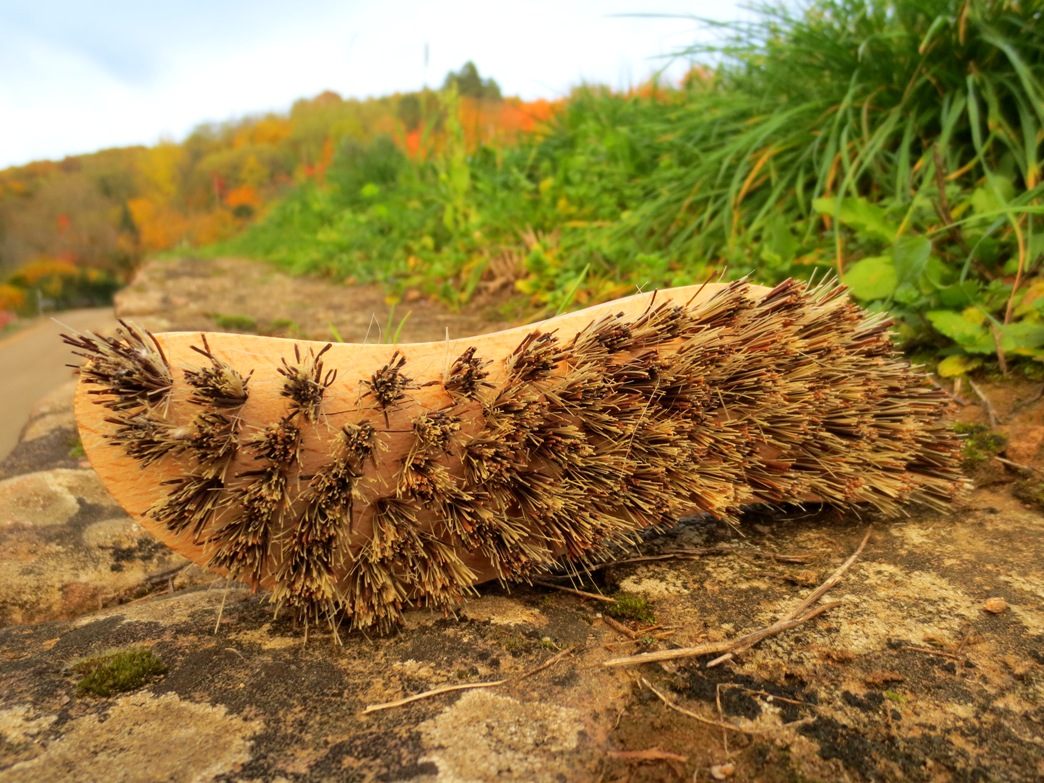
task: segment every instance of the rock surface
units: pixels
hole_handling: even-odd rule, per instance
[[[401,630],[383,639],[348,633],[338,643],[327,628],[301,629],[274,615],[263,597],[210,576],[156,546],[112,502],[77,452],[67,389],[39,407],[20,445],[0,467],[0,671],[0,781],[83,780],[148,781],[617,781],[708,780],[731,764],[733,781],[815,780],[1034,781],[1044,777],[1044,531],[1041,514],[1014,499],[1017,472],[996,461],[962,507],[947,515],[918,512],[895,522],[818,513],[778,516],[753,512],[738,533],[712,520],[692,520],[642,546],[649,559],[601,569],[578,587],[587,592],[633,592],[648,602],[654,622],[606,618],[607,603],[543,586],[485,587],[452,618],[414,610]],[[713,668],[709,656],[618,668],[602,666],[609,658],[730,638],[770,624],[826,578],[855,550],[872,521],[871,542],[825,600],[840,605]],[[119,302],[135,319],[164,318],[171,328],[214,328],[204,262],[165,261],[149,267]],[[232,260],[215,264],[243,289],[238,307],[261,323],[288,289],[306,289],[316,308],[294,319],[300,334],[321,335],[330,300],[357,315],[386,307],[377,293],[285,278],[265,267]],[[87,655],[130,646],[151,648],[168,672],[135,690],[102,698],[79,695],[71,663]],[[1044,407],[1029,384],[985,388],[1010,439],[1009,460],[1040,468]],[[450,691],[380,711],[364,709],[447,686],[494,683],[491,687]],[[443,331],[451,313],[423,318],[430,329]],[[440,336],[405,332],[402,340],[436,339]],[[961,417],[979,420],[979,409],[967,405]]]

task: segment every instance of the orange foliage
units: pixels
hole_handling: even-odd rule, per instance
[[[236,207],[247,206],[256,209],[260,207],[261,203],[261,199],[254,187],[250,185],[243,185],[229,190],[224,199],[226,205],[234,210]]]
[[[128,201],[128,207],[139,232],[141,251],[148,252],[165,249],[175,246],[185,238],[188,226],[185,216],[171,206],[162,203],[150,197],[140,197]]]
[[[541,99],[526,103],[517,98],[508,98],[501,101],[489,101],[462,95],[459,99],[459,118],[464,134],[465,149],[470,153],[482,145],[508,145],[518,143],[522,137],[545,126],[564,105],[564,100],[550,101]],[[422,122],[417,129],[404,133],[393,134],[408,156],[415,160],[426,159],[440,152],[444,147],[445,139],[433,132]]]
[[[215,243],[228,238],[240,230],[242,226],[228,210],[216,210],[209,212],[195,215],[189,220],[188,239],[192,244],[201,246]]]
[[[466,147],[470,152],[481,145],[516,144],[521,136],[533,132],[549,121],[562,103],[539,100],[527,103],[515,97],[495,102],[487,101],[464,95],[460,100],[460,121],[464,130]]]
[[[419,126],[418,128],[407,133],[403,141],[403,146],[408,157],[412,159],[416,159],[420,157],[420,149],[422,138],[422,131]]]

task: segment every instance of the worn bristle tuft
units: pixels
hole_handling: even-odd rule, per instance
[[[411,604],[448,612],[482,580],[526,581],[564,560],[579,566],[603,558],[650,529],[668,528],[683,516],[705,512],[735,525],[748,504],[824,503],[896,514],[912,503],[943,510],[967,484],[960,473],[961,448],[947,421],[951,401],[928,377],[895,354],[887,318],[860,310],[838,286],[787,281],[769,290],[741,282],[645,294],[529,327],[463,341],[392,347],[295,343],[292,359],[280,355],[285,342],[239,335],[158,335],[123,322],[115,338],[76,334],[64,338],[84,360],[76,412],[85,426],[85,446],[108,486],[160,537],[193,559],[271,592],[273,601],[305,621],[389,630]]]
[[[209,360],[209,365],[196,369],[186,369],[185,379],[193,391],[188,401],[201,406],[212,406],[224,409],[233,409],[241,407],[246,402],[248,395],[247,387],[252,371],[245,378],[233,367],[213,354],[205,335],[201,334],[202,347],[193,345],[191,349]]]
[[[84,334],[62,335],[63,341],[74,348],[73,354],[88,360],[80,367],[81,382],[92,387],[90,393],[101,397],[100,404],[113,411],[125,411],[155,407],[165,400],[172,387],[172,378],[169,365],[162,349],[151,334],[146,330],[121,320],[115,337]]]
[[[475,347],[469,347],[455,360],[444,381],[444,388],[449,395],[456,400],[475,400],[484,390],[494,387],[487,380],[489,373],[487,368],[493,361],[477,358]]]
[[[361,381],[367,390],[363,397],[370,396],[384,415],[386,425],[389,424],[389,411],[406,398],[406,391],[417,387],[412,379],[402,372],[407,360],[399,351],[395,351],[387,363],[367,379]]]
[[[289,399],[291,415],[299,413],[310,423],[314,423],[318,420],[325,391],[334,383],[337,373],[335,369],[324,372],[323,356],[333,345],[327,344],[316,353],[310,349],[302,356],[299,346],[294,347],[295,361],[292,365],[284,358],[278,371],[285,379],[280,395]]]

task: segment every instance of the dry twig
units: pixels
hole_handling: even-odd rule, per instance
[[[577,589],[555,584],[540,580],[535,580],[533,583],[539,586],[566,592],[589,599],[609,603],[616,603],[616,600],[607,596],[583,591]]]
[[[994,459],[1009,467],[1021,472],[1030,474],[1035,473],[1040,474],[1043,472],[1037,468],[994,455]]]
[[[675,761],[684,763],[688,761],[688,757],[664,751],[657,748],[633,751],[608,751],[607,755],[613,758],[632,761]]]
[[[641,635],[629,628],[625,625],[606,615],[602,615],[603,622],[613,629],[633,640],[639,639]]]
[[[963,661],[967,660],[967,656],[942,650],[932,648],[912,646],[905,646],[901,649],[928,654],[935,655],[948,658],[959,661]]]
[[[735,654],[743,651],[764,639],[799,625],[840,604],[835,602],[811,608],[823,595],[835,586],[860,555],[869,539],[871,530],[869,528],[857,550],[823,583],[811,593],[796,607],[784,617],[767,627],[735,639],[709,643],[694,647],[657,651],[603,661],[605,667],[617,667],[721,653],[720,657],[710,662],[707,666],[714,666],[732,658]]]
[[[534,668],[524,673],[517,678],[520,681],[527,678],[555,665],[563,659],[571,654],[578,649],[579,645],[575,645],[559,652],[546,661]]]

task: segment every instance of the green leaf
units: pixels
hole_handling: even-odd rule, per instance
[[[963,308],[978,300],[981,288],[978,280],[968,280],[963,282],[950,285],[939,290],[939,298],[942,305],[952,308]]]
[[[996,350],[988,330],[984,325],[973,322],[961,314],[947,310],[927,312],[926,316],[938,332],[952,340],[969,353],[986,354],[992,353]]]
[[[844,272],[843,281],[855,298],[865,301],[871,301],[891,298],[895,291],[898,283],[898,278],[892,258],[887,256],[876,256],[862,259],[852,265]]]
[[[1024,321],[1020,321],[1007,324],[1000,327],[1001,345],[1005,353],[1012,353],[1032,355],[1035,349],[1044,346],[1044,325],[1031,323]]]
[[[832,216],[842,223],[888,242],[895,241],[899,228],[888,220],[884,209],[870,203],[864,197],[839,199],[831,198],[818,198],[813,201],[813,208],[819,213]]]
[[[977,188],[973,193],[970,200],[974,211],[979,215],[1002,212],[1009,207],[1009,203],[1014,195],[1014,187],[1011,179],[995,174],[989,174],[983,187]]]
[[[931,294],[942,289],[952,282],[953,274],[949,267],[938,256],[931,256],[926,263],[918,284],[921,292],[926,295]]]
[[[899,282],[914,285],[920,280],[924,273],[929,259],[931,255],[932,245],[931,241],[923,237],[908,236],[897,239],[893,247],[892,256]]]
[[[965,375],[969,372],[981,366],[982,360],[962,354],[945,357],[937,366],[937,373],[942,377],[947,378]]]

